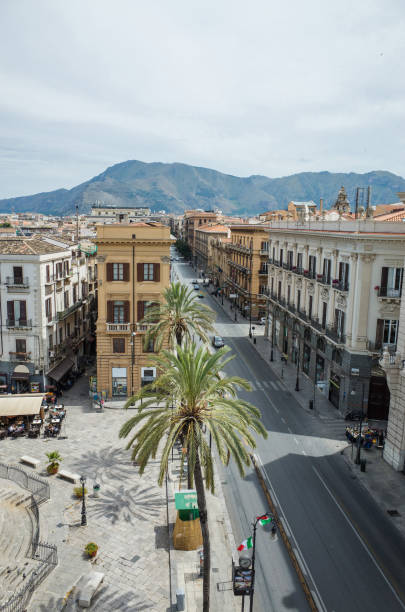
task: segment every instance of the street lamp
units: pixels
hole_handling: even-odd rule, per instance
[[[300,349],[299,336],[298,333],[296,337],[297,343],[297,365],[296,380],[295,389],[297,392],[300,391],[299,384],[299,371],[300,353]]]
[[[275,313],[274,308],[273,306],[272,313],[272,321],[271,340],[271,346],[270,361],[273,362],[274,360],[274,321]]]
[[[252,559],[252,565],[251,563],[252,571],[252,582],[251,587],[250,602],[249,611],[253,612],[254,583],[255,581],[255,559],[256,537],[256,531],[258,522],[264,519],[271,519],[272,523],[271,532],[272,538],[275,539],[276,535],[276,526],[274,518],[269,512],[260,516],[256,517],[253,524],[253,536]]]
[[[135,340],[136,332],[132,330],[131,337],[131,387],[131,391],[132,397],[134,394],[134,373],[135,353]]]
[[[85,487],[86,479],[83,475],[82,477],[81,475],[80,480],[82,487],[82,499],[81,520],[81,526],[86,526],[87,524],[86,510],[85,501]]]
[[[364,383],[362,383],[362,401],[361,410],[353,415],[360,418],[360,427],[358,436],[357,441],[357,448],[356,453],[355,464],[359,465],[361,462],[361,448],[362,430],[362,426],[365,415],[364,412]],[[352,396],[356,395],[356,391],[354,389],[350,392]]]

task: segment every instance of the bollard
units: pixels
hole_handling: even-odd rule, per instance
[[[313,410],[314,405],[314,401],[313,400],[309,400],[309,409]]]
[[[184,611],[185,609],[185,593],[183,589],[177,589],[176,592],[176,610],[179,611]]]
[[[366,470],[366,460],[364,459],[363,458],[360,462],[360,468],[361,472],[365,472]]]
[[[256,344],[256,337],[253,338],[253,343]]]
[[[99,496],[100,484],[96,483],[93,486],[93,496],[94,498],[98,498]]]

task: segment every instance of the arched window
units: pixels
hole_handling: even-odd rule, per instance
[[[306,328],[304,332],[304,339],[308,341],[312,340],[311,339],[311,332],[309,328]]]
[[[317,341],[317,349],[323,352],[325,352],[325,342],[324,338],[320,337],[319,337]]]
[[[334,349],[332,355],[332,360],[338,364],[339,365],[343,364],[342,363],[342,351],[338,349]]]

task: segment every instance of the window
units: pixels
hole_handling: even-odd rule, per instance
[[[282,283],[281,281],[278,281],[278,299],[281,299]]]
[[[144,352],[153,353],[154,351],[154,340],[150,338],[144,345]]]
[[[124,303],[123,301],[114,301],[113,304],[113,322],[116,323],[121,323],[125,322]]]
[[[7,317],[9,324],[14,325],[14,324],[27,326],[26,300],[13,300],[11,301],[7,301]]]
[[[342,365],[343,358],[342,355],[342,351],[338,349],[334,349],[332,353],[332,360],[339,365]]]
[[[298,253],[297,256],[297,268],[298,270],[302,270],[303,266],[303,255],[302,253]]]
[[[108,263],[106,266],[107,277],[107,281],[114,281],[129,282],[129,263],[120,263]]]
[[[324,329],[326,328],[327,316],[327,302],[322,302],[322,328]]]
[[[66,333],[67,337],[70,337],[71,328],[70,327],[70,323],[67,323],[66,328]]]
[[[137,263],[137,278],[138,282],[149,281],[153,281],[157,282],[160,281],[160,264],[154,263]]]
[[[47,319],[49,323],[52,319],[52,302],[51,298],[49,298],[45,300],[45,314],[47,318]]]
[[[63,341],[63,328],[60,328],[59,331],[59,343],[61,344]]]
[[[300,311],[301,307],[301,290],[297,290],[297,310]]]
[[[23,284],[23,268],[20,266],[13,266],[13,278],[14,284],[18,285],[19,284]]]
[[[316,257],[312,255],[310,255],[309,258],[309,269],[310,277],[312,278],[316,278]]]
[[[317,340],[317,349],[323,352],[325,352],[326,345],[325,344],[325,340],[321,337],[320,336]]]
[[[54,335],[50,334],[48,340],[48,345],[50,350],[54,349],[53,348],[53,336]]]
[[[403,272],[403,268],[387,267],[382,267],[381,280],[380,295],[384,297],[401,297],[402,291]]]
[[[283,249],[280,249],[280,252],[279,263],[281,267],[283,263]]]
[[[398,324],[398,320],[384,320],[383,333],[383,344],[396,344],[397,342]]]
[[[77,287],[76,283],[73,287],[73,303],[74,305],[77,301]]]
[[[335,309],[335,326],[338,336],[340,336],[344,334],[345,326],[345,313],[339,309]]]
[[[117,281],[123,281],[124,277],[124,264],[122,263],[114,263],[112,264],[113,268],[113,276],[112,280]]]
[[[64,293],[64,307],[66,310],[69,306],[69,292],[67,291],[65,292]]]
[[[325,283],[330,284],[331,270],[331,260],[329,259],[324,259],[323,264],[323,280]]]
[[[113,353],[125,353],[125,338],[113,338]]]
[[[287,287],[287,303],[289,306],[290,302],[291,287],[289,284]]]
[[[302,369],[304,373],[308,375],[309,373],[310,366],[311,352],[311,348],[308,344],[304,344],[303,353],[303,360]]]
[[[50,281],[50,266],[48,265],[46,265],[46,282],[49,283]]]
[[[287,254],[287,260],[288,268],[291,269],[292,269],[293,265],[293,251],[288,251]]]
[[[313,300],[313,296],[311,294],[309,297],[309,301],[308,314],[309,318],[312,318]]]
[[[340,262],[339,265],[339,281],[342,289],[347,290],[349,285],[349,265],[348,263]]]
[[[26,354],[26,340],[24,339],[16,339],[16,353]]]
[[[112,396],[127,396],[127,372],[126,368],[112,368]]]

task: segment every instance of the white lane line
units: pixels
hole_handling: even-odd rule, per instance
[[[288,431],[291,435],[293,433],[290,427],[288,427]]]
[[[275,390],[278,390],[276,383],[274,381],[270,381],[270,383]]]
[[[264,386],[267,388],[269,388],[269,381],[265,380],[266,381],[263,381]]]
[[[281,421],[285,424],[286,424],[286,422],[284,418],[285,417],[281,417]]]
[[[250,384],[251,386],[253,391],[257,391],[256,390],[255,384],[251,381],[250,380]]]
[[[299,444],[298,440],[294,437],[294,442],[297,444],[295,445],[299,445]]]
[[[304,455],[308,455],[307,454],[305,450],[302,450],[302,454]]]
[[[256,384],[259,390],[263,390],[263,388],[262,383],[256,380]]]
[[[352,523],[332,492],[319,472],[315,466],[311,466],[321,482],[338,508],[348,524],[357,537],[364,549],[386,583],[397,600],[403,610],[405,610],[405,606],[404,604],[387,578],[372,554],[365,543],[355,527]]]
[[[306,570],[306,572],[313,586],[312,593],[314,588],[317,595],[317,600],[319,603],[318,608],[318,612],[327,612],[327,608],[322,599],[315,581],[307,564],[286,517],[283,509],[273,487],[259,455],[255,455],[260,466],[263,475],[271,492],[271,494],[276,503],[277,508],[280,518],[283,522],[283,527],[287,526],[291,535],[290,538],[293,542],[300,553],[303,566]]]

